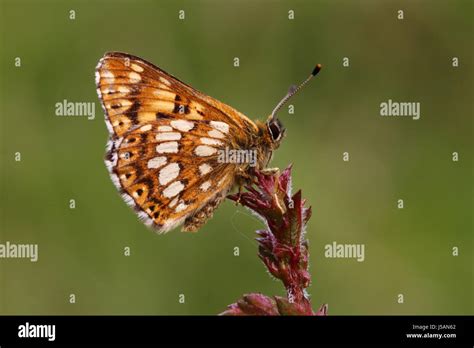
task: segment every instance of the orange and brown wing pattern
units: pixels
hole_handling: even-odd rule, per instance
[[[249,128],[253,131],[257,131],[256,125],[244,115],[231,107],[200,92],[150,63],[138,57],[118,52],[111,52],[105,54],[98,64],[96,70],[96,87],[106,116],[106,120],[110,133],[121,136],[127,131],[138,125],[142,125],[156,120],[160,118],[180,118],[199,121],[212,120],[225,122],[234,129],[243,131]]]
[[[134,207],[140,218],[159,232],[165,232],[185,222],[185,230],[196,230],[210,215],[234,184],[236,168],[235,164],[223,163],[218,160],[219,152],[229,147],[234,149],[247,146],[250,138],[256,136],[257,128],[252,121],[232,108],[195,90],[157,67],[137,57],[122,53],[108,53],[99,62],[96,72],[97,91],[103,106],[110,135],[106,163],[113,181],[127,203]]]
[[[106,162],[113,180],[126,202],[134,207],[143,221],[160,232],[166,232],[180,224],[188,217],[195,213],[212,201],[223,198],[232,186],[234,179],[234,165],[218,162],[218,151],[228,146],[223,132],[214,127],[214,123],[207,124],[188,120],[180,120],[160,119],[134,129],[112,142],[106,157]]]

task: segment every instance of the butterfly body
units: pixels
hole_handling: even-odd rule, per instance
[[[285,132],[279,120],[270,116],[266,122],[254,122],[233,108],[202,93],[141,58],[118,52],[105,53],[96,69],[96,86],[105,114],[107,126],[110,134],[105,161],[113,182],[126,202],[134,208],[141,219],[158,232],[166,232],[183,223],[185,231],[196,231],[211,217],[213,212],[234,187],[243,185],[251,181],[255,170],[261,171],[266,169],[274,151],[279,146]]]

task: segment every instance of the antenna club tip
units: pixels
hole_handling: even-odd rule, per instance
[[[319,71],[322,69],[322,65],[321,64],[317,64],[312,72],[313,77],[314,76],[319,73]]]

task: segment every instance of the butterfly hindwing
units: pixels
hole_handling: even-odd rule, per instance
[[[219,162],[218,151],[228,146],[223,133],[210,124],[186,120],[177,120],[161,119],[138,127],[124,134],[124,136],[110,142],[110,148],[106,156],[106,162],[113,180],[126,202],[135,207],[143,221],[163,233],[174,227],[214,199],[226,194],[233,184],[233,165]]]

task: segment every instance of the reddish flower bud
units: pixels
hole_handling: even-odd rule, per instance
[[[223,315],[279,315],[278,310],[276,304],[274,300],[262,294],[254,293],[244,295],[242,299],[238,300],[238,302],[233,304],[229,305],[227,310],[220,314]]]
[[[227,198],[238,202],[260,216],[266,223],[268,229],[257,231],[259,248],[258,255],[267,268],[270,274],[282,281],[287,291],[288,299],[277,297],[273,300],[261,294],[254,294],[246,295],[236,303],[230,305],[223,314],[230,315],[318,315],[327,315],[327,305],[323,305],[315,314],[311,308],[310,302],[306,295],[305,290],[311,283],[311,277],[308,271],[308,243],[304,236],[305,227],[311,216],[311,208],[305,207],[305,202],[300,191],[291,196],[291,165],[280,174],[276,173],[271,175],[255,172],[257,182],[252,186],[246,188],[247,192],[231,195]]]

